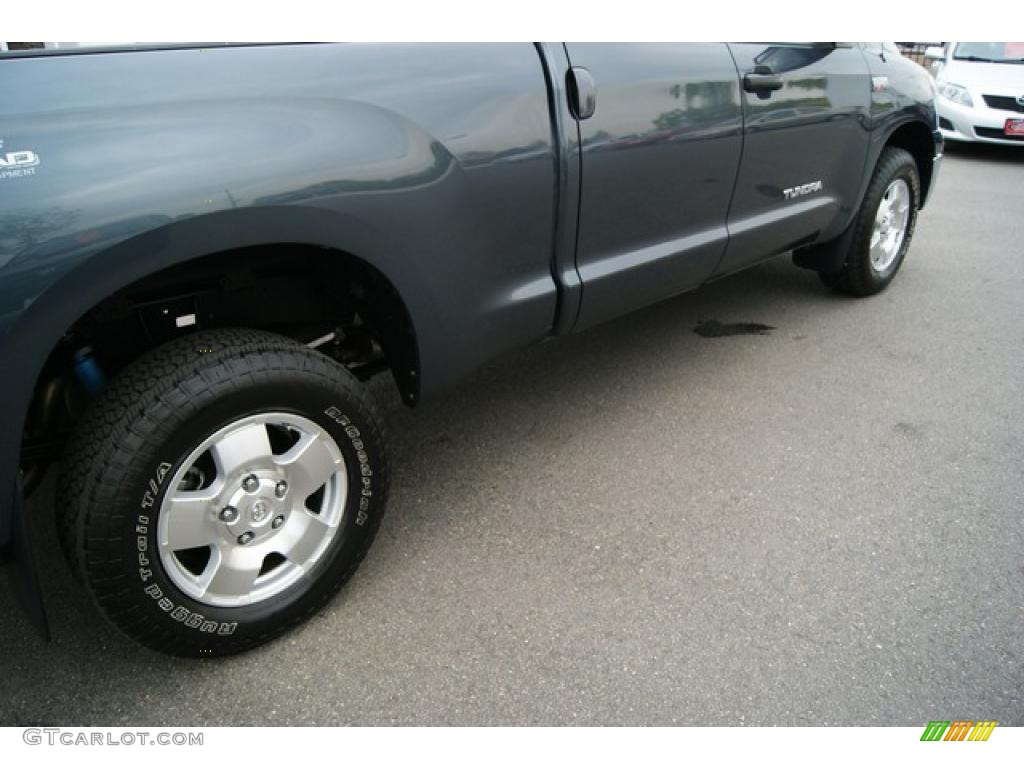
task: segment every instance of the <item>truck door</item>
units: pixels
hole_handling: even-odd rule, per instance
[[[738,74],[725,44],[571,44],[566,46],[573,70],[569,85],[585,108],[577,111],[582,157],[582,176],[576,264],[584,288],[577,328],[586,327],[699,285],[710,276],[723,254],[727,240],[726,219],[741,150],[741,114]]]
[[[729,216],[730,243],[716,275],[730,273],[759,260],[815,240],[826,240],[839,233],[852,218],[868,152],[871,78],[859,48],[829,43],[767,43],[763,44],[729,44],[741,78],[744,120],[744,144],[741,164]]]

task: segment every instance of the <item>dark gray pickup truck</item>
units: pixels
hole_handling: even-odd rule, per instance
[[[887,44],[775,43],[771,44],[243,45],[137,47],[0,53],[0,422],[0,542],[33,615],[45,620],[24,523],[24,504],[52,463],[57,470],[54,501],[63,551],[103,614],[130,637],[167,653],[193,656],[239,652],[269,640],[310,616],[334,595],[366,554],[384,513],[389,471],[381,423],[362,381],[388,370],[407,404],[416,405],[499,353],[549,337],[579,331],[785,252],[834,290],[862,297],[885,289],[901,266],[942,155],[929,76]]]

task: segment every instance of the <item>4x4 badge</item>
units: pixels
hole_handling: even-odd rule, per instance
[[[40,165],[40,158],[35,152],[27,150],[19,150],[4,153],[0,153],[0,179],[34,175],[36,166]],[[0,149],[3,149],[3,141],[0,139]]]

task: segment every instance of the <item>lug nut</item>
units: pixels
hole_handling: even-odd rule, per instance
[[[275,518],[272,522],[272,526],[275,530],[279,528],[284,524],[285,520],[283,515]]]
[[[245,545],[252,541],[255,537],[252,532],[248,531],[238,536],[237,541],[240,545]]]
[[[238,519],[238,510],[231,506],[224,507],[219,514],[219,519],[224,522],[228,523],[232,523]]]
[[[259,485],[259,480],[255,475],[251,474],[243,479],[242,483],[242,487],[244,491],[251,493],[258,489]]]
[[[282,480],[277,483],[275,488],[275,492],[278,498],[282,498],[286,495],[288,488],[288,483]]]

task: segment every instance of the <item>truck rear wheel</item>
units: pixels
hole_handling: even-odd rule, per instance
[[[117,376],[79,424],[66,452],[58,507],[65,550],[104,615],[125,634],[154,649],[181,656],[215,656],[245,651],[286,631],[319,610],[354,572],[373,540],[386,504],[387,470],[382,432],[373,404],[350,372],[324,355],[288,339],[261,331],[219,330],[182,337],[148,353]]]
[[[880,292],[892,281],[901,266],[912,239],[920,200],[920,184],[918,170],[912,155],[903,149],[891,147],[885,149],[877,165],[854,226],[855,230],[843,266],[839,272],[818,272],[825,285],[840,292],[855,296],[866,296]]]

